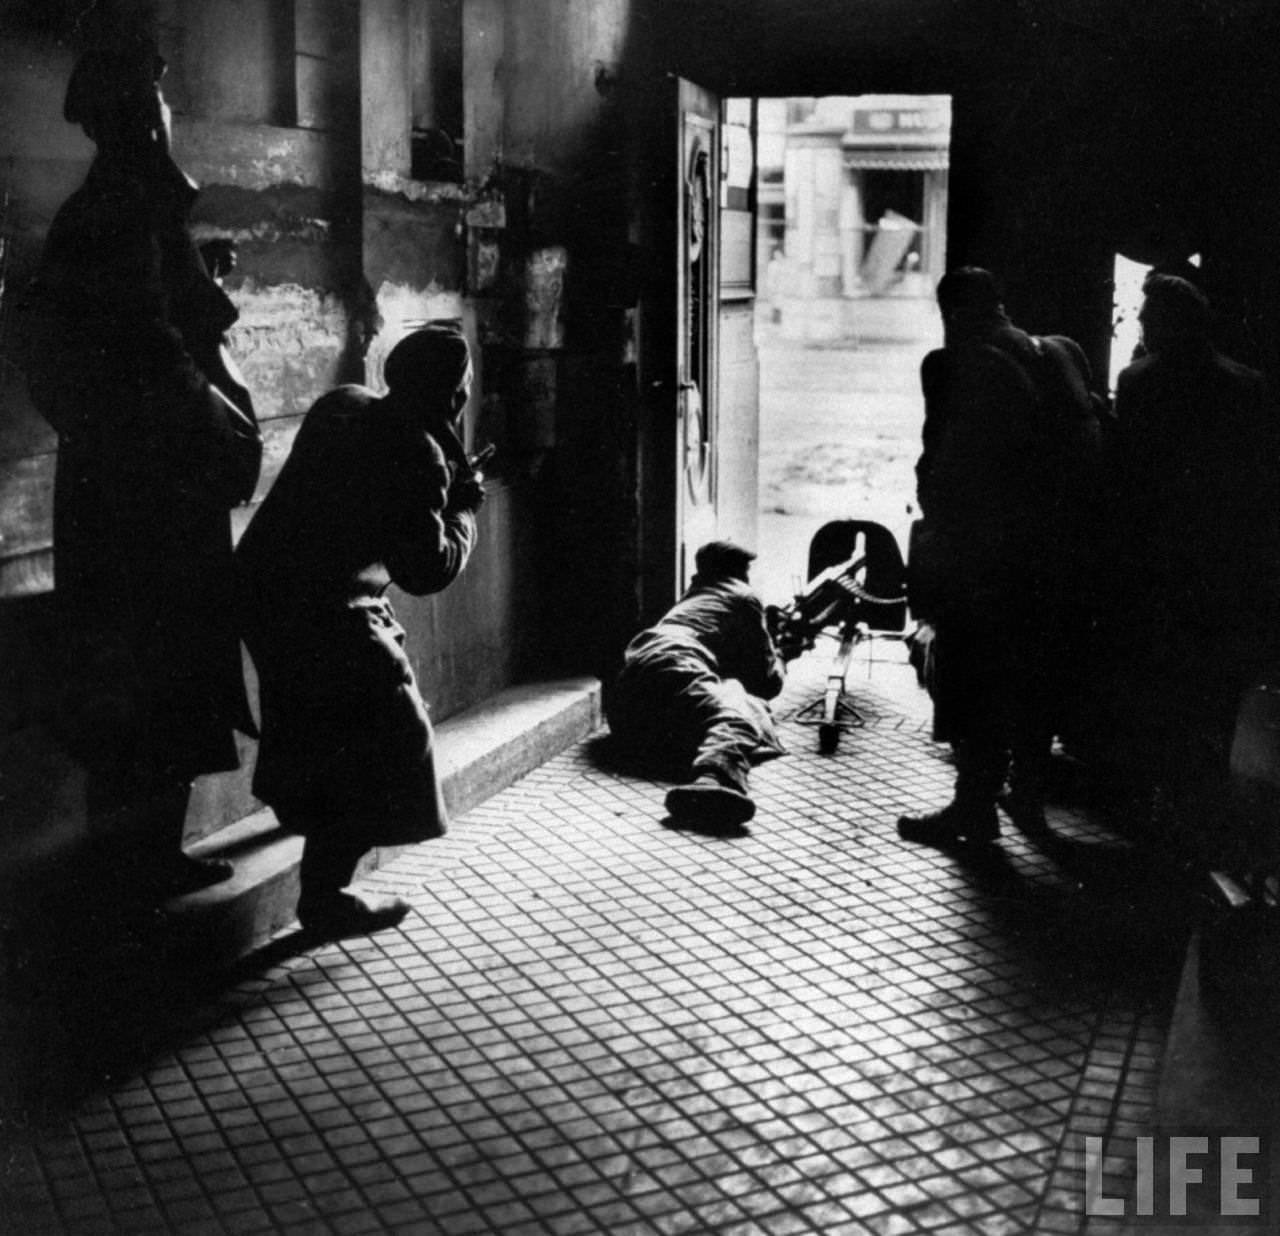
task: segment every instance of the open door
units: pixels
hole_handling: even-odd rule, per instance
[[[730,537],[754,549],[757,523],[759,382],[753,332],[755,259],[754,107],[748,99],[723,103],[703,88],[678,80],[677,295],[677,589],[683,589],[692,575],[696,547],[716,537]]]
[[[717,441],[716,336],[718,301],[718,190],[720,170],[720,100],[695,85],[678,80],[677,261],[677,392],[676,459],[677,593],[686,586],[693,572],[695,548],[716,536]]]

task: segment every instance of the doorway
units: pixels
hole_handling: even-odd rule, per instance
[[[949,96],[875,95],[757,101],[759,210],[756,244],[761,274],[754,326],[760,377],[759,534],[753,579],[767,602],[785,604],[803,582],[810,538],[826,521],[845,518],[870,519],[888,526],[904,552],[915,511],[915,468],[923,415],[918,376],[922,356],[942,341],[932,290],[944,271],[951,107]]]
[[[1144,298],[1144,283],[1154,268],[1117,254],[1114,262],[1112,332],[1108,378],[1108,396],[1114,398],[1120,372],[1137,357],[1141,338],[1139,315]],[[1202,261],[1199,253],[1186,258],[1186,266],[1198,269]]]

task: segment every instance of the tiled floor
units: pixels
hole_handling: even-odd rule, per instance
[[[759,813],[745,839],[715,839],[664,827],[661,786],[599,769],[590,744],[572,750],[457,822],[448,838],[411,852],[369,882],[411,896],[419,912],[404,930],[300,953],[287,935],[222,990],[156,1018],[135,1057],[25,1126],[13,1119],[0,1169],[0,1230],[17,1233],[770,1233],[1063,1233],[1081,1230],[1081,1137],[1139,1131],[1149,1112],[1181,936],[1139,862],[1070,807],[1051,812],[1058,842],[1046,848],[1011,832],[981,860],[901,844],[893,828],[896,812],[944,802],[951,771],[928,734],[926,703],[903,666],[878,664],[872,681],[852,679],[870,723],[821,756],[813,730],[783,725],[793,753],[756,771]],[[822,662],[802,661],[780,709],[791,714],[821,682]]]

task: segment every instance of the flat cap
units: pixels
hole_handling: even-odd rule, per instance
[[[757,556],[755,553],[729,540],[715,540],[705,544],[696,551],[695,560],[697,571],[705,575],[736,575],[742,573]]]

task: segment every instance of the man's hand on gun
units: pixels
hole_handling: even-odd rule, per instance
[[[787,663],[815,646],[817,636],[829,627],[842,625],[867,595],[858,589],[857,575],[865,566],[865,556],[854,555],[845,562],[834,565],[814,576],[788,607],[780,607],[773,605],[766,607],[766,622],[780,657]]]
[[[458,470],[449,488],[448,509],[452,511],[468,511],[472,513],[478,512],[485,500],[482,467],[493,457],[497,447],[490,445],[467,460],[469,471]]]
[[[794,603],[786,608],[773,605],[766,606],[766,623],[779,657],[786,663],[793,661],[814,645],[813,636],[806,630],[804,622],[799,620]]]

